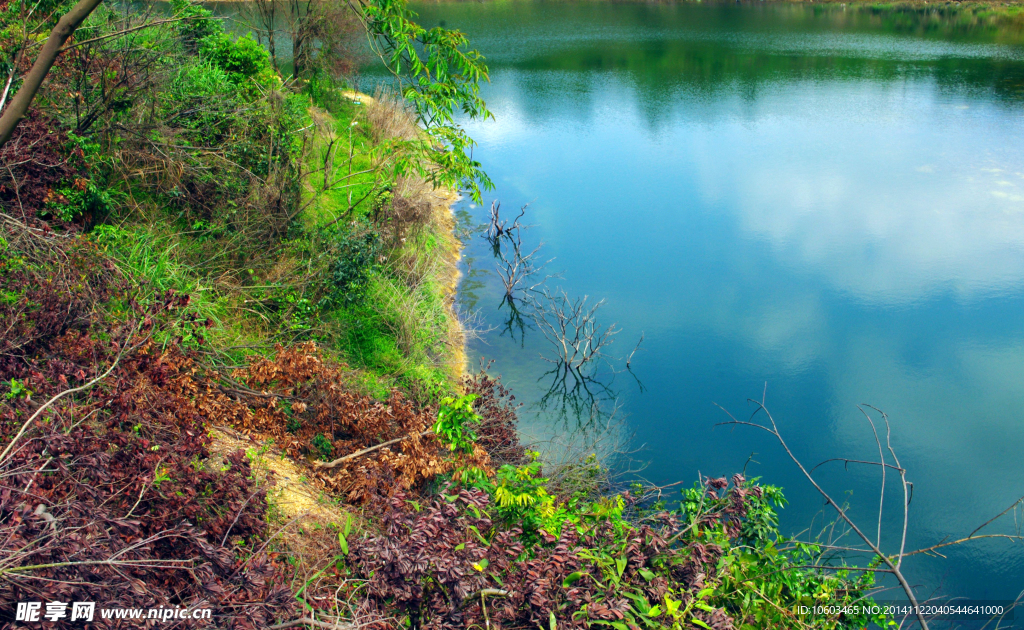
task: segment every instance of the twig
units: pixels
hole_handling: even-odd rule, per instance
[[[181,565],[194,562],[191,558],[187,560],[131,560],[119,561],[111,560],[89,561],[79,561],[50,563],[0,569],[0,575],[19,572],[30,571],[49,568],[57,568],[71,566],[103,565],[112,566],[132,566],[162,568],[180,568]],[[163,567],[166,563],[167,567]]]
[[[864,411],[862,407],[858,406],[858,408],[862,413],[870,424],[878,449],[880,458],[882,474],[879,505],[876,542],[876,546],[881,546],[881,537],[882,521],[885,493],[886,471],[886,463],[881,444],[873,421],[869,415]],[[906,501],[904,503],[904,512],[908,507]]]
[[[1006,509],[997,515],[993,517],[978,527],[969,534],[967,538],[968,539],[972,538],[976,533],[1014,508],[1018,505],[1024,502],[1024,495],[1018,499]]]
[[[66,390],[58,394],[39,407],[26,421],[21,427],[18,432],[12,439],[10,443],[0,456],[0,466],[4,463],[17,442],[23,435],[31,425],[34,420],[46,409],[65,396],[79,392],[88,389],[106,377],[115,369],[128,346],[124,345],[115,360],[108,369],[104,373],[85,384],[79,387]]]
[[[908,484],[906,477],[905,470],[901,470],[900,473],[904,496],[904,518],[900,550],[896,565],[897,570],[900,567],[905,550],[908,525],[908,510],[912,496],[912,484]],[[870,405],[864,404],[868,407],[880,413],[886,425],[886,435],[887,447],[895,462],[897,467],[902,467],[891,445],[891,428],[887,414],[876,408]],[[908,496],[908,485],[911,493]]]
[[[731,422],[719,423],[751,426],[762,430],[774,436],[779,442],[790,458],[819,493],[860,538],[870,547],[871,551],[885,563],[896,577],[901,587],[915,610],[917,619],[921,626],[922,630],[928,630],[929,626],[919,606],[918,601],[911,587],[901,572],[898,565],[903,556],[903,550],[902,546],[896,563],[865,535],[847,514],[845,510],[822,488],[793,453],[784,439],[779,432],[772,416],[763,403],[752,399],[747,399],[759,407],[754,413],[763,411],[771,424],[771,428],[754,422],[745,422],[737,420],[733,415],[719,405],[715,404],[732,418]],[[906,484],[905,475],[901,474],[904,484],[904,490],[906,494]],[[895,456],[890,445],[888,450]],[[904,527],[904,541],[906,529]]]
[[[898,467],[887,463],[883,464],[879,462],[849,459],[847,458],[836,457],[824,460],[810,469],[812,472],[824,464],[835,461],[840,461],[847,464],[849,463],[873,465],[880,466],[897,470],[903,470]]]
[[[482,600],[486,596],[505,597],[509,596],[509,592],[504,590],[492,588],[484,588],[479,591],[466,596],[463,600],[459,608],[463,608],[468,605],[479,596]]]
[[[231,575],[232,578],[240,572],[256,557],[274,540],[285,530],[300,519],[309,514],[308,510],[296,515],[265,541],[262,546],[249,556],[242,565],[237,568]]]
[[[157,26],[163,24],[187,20],[196,19],[193,17],[180,17],[178,18],[169,18],[147,23],[116,32],[75,43],[70,45],[66,45],[60,49],[60,53],[79,47],[94,43],[100,41],[124,35],[143,29]],[[205,19],[224,19],[222,18],[202,18]]]
[[[627,358],[626,365],[627,369],[630,367],[632,359],[635,353],[639,349],[645,334],[642,330],[641,336],[636,345]]]
[[[902,557],[907,557],[923,553],[927,554],[932,553],[939,555],[935,550],[946,547],[965,543],[974,540],[979,540],[987,538],[1003,538],[1015,541],[1024,541],[1024,536],[1019,536],[1008,534],[986,534],[977,536],[973,535],[953,541],[945,542],[934,545],[930,547],[904,553]]]
[[[249,496],[239,509],[231,525],[225,533],[220,544],[221,547],[223,547],[231,531],[239,519],[249,501],[260,492],[258,488],[257,490],[250,494]]]

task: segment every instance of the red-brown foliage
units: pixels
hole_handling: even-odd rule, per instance
[[[475,627],[520,628],[548,627],[552,614],[560,627],[581,630],[597,622],[620,622],[631,605],[624,591],[656,603],[662,601],[670,586],[688,602],[715,571],[722,550],[715,545],[695,543],[673,548],[668,542],[681,526],[667,515],[659,531],[646,524],[630,529],[625,538],[610,521],[589,526],[583,536],[568,522],[558,538],[543,533],[543,543],[526,551],[521,540],[521,529],[496,527],[487,513],[493,508],[486,494],[476,489],[448,490],[419,509],[401,493],[374,507],[382,516],[382,533],[350,542],[349,564],[356,576],[367,580],[366,596],[360,615],[379,629],[394,627],[389,619],[408,615],[412,628],[447,629]],[[729,630],[734,626],[723,610],[695,613],[706,625],[717,630]],[[605,577],[597,559],[604,553],[607,561],[624,561],[617,583]],[[481,590],[491,588],[492,595],[481,601]],[[671,569],[654,571],[656,562]],[[567,588],[564,581],[572,575],[576,578]]]
[[[496,467],[504,464],[521,465],[527,461],[526,450],[519,441],[517,412],[521,404],[516,404],[514,395],[498,379],[487,374],[482,365],[481,370],[475,375],[464,377],[462,381],[463,388],[466,394],[474,394],[478,397],[474,403],[474,409],[481,417],[481,422],[475,430],[477,437],[477,444],[488,452]]]
[[[66,132],[57,121],[36,109],[31,109],[18,125],[12,137],[0,150],[0,163],[5,167],[0,173],[0,206],[5,212],[24,219],[31,218],[44,208],[46,201],[53,199],[54,189],[60,183],[70,184],[88,177],[82,151],[71,143]]]
[[[16,601],[95,601],[99,607],[155,608],[196,606],[213,608],[217,627],[262,628],[293,611],[294,604],[281,567],[260,550],[268,538],[263,491],[254,486],[244,453],[233,453],[224,469],[215,468],[209,458],[206,423],[217,409],[202,406],[196,392],[211,388],[191,360],[172,345],[162,350],[147,338],[170,323],[188,298],[169,294],[144,312],[135,305],[139,325],[109,323],[93,311],[89,299],[108,295],[119,279],[110,271],[99,275],[88,293],[39,301],[30,318],[55,324],[36,326],[16,354],[5,353],[0,368],[0,380],[9,386],[14,378],[32,394],[13,390],[0,407],[0,429],[6,445],[40,404],[62,391],[91,380],[116,363],[113,373],[93,388],[55,403],[42,414],[0,465],[0,626],[12,627]],[[61,286],[68,252],[56,247],[47,263],[38,255],[36,264],[46,286]],[[19,321],[18,302],[0,304],[3,321]],[[115,627],[119,622],[97,618],[94,627]],[[70,305],[74,306],[72,318],[59,314]],[[66,619],[54,627],[73,627]]]
[[[82,331],[92,324],[94,304],[108,300],[114,293],[126,291],[127,285],[116,273],[114,266],[88,241],[76,238],[68,239],[47,233],[43,230],[28,230],[9,221],[0,223],[0,233],[7,245],[7,250],[0,250],[0,326],[0,369],[5,373],[13,371],[13,377],[20,379],[26,368],[22,357],[35,355],[52,340],[72,330]],[[56,359],[51,368],[70,376],[80,369],[88,371],[93,362],[91,357],[84,357],[74,368],[65,357]]]
[[[435,410],[419,408],[395,390],[386,403],[352,392],[347,380],[351,373],[346,367],[324,360],[314,343],[304,343],[291,348],[278,347],[273,359],[255,357],[247,367],[233,371],[233,376],[241,385],[223,387],[222,391],[245,403],[250,411],[227,418],[234,427],[264,439],[269,437],[286,453],[297,459],[336,458],[398,438],[406,438],[392,447],[384,448],[328,471],[316,473],[327,487],[345,494],[349,501],[362,504],[376,496],[389,496],[398,491],[421,491],[434,476],[453,470],[454,464],[447,448],[431,433],[423,434],[436,420]],[[473,456],[473,464],[484,468],[488,465],[486,453],[479,449]],[[321,435],[330,445],[330,452],[324,453],[314,447],[314,440]]]

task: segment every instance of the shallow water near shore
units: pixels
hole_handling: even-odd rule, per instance
[[[521,3],[446,3],[415,6],[424,25],[458,27],[488,57],[492,81],[482,89],[496,120],[467,124],[479,145],[475,153],[497,185],[480,207],[465,200],[459,208],[470,223],[485,221],[490,201],[500,198],[505,216],[528,202],[525,240],[542,246],[553,288],[605,301],[600,320],[622,327],[608,355],[622,359],[644,334],[631,366],[639,384],[618,360],[603,373],[605,408],[615,399],[637,459],[649,462],[642,476],[659,483],[746,472],[783,487],[792,504],[783,512],[782,527],[787,534],[821,525],[822,502],[772,437],[750,428],[715,426],[729,419],[715,402],[744,420],[762,396],[796,455],[809,466],[831,457],[877,459],[878,448],[857,403],[869,403],[889,413],[893,445],[914,484],[908,550],[965,535],[1024,493],[1024,34],[1010,28],[920,14],[887,14],[810,5],[669,5]],[[523,403],[523,431],[538,441],[570,432],[589,416],[590,400],[549,397],[545,340],[535,331],[510,337],[489,246],[476,234],[467,240],[459,304],[494,329],[469,344],[470,362],[485,356]],[[947,559],[910,558],[906,570],[923,594],[998,600],[1014,599],[1024,587],[1024,548],[1004,541],[986,541],[948,550]],[[815,471],[833,497],[848,499],[865,530],[875,532],[880,475],[877,469],[833,462]],[[892,552],[898,548],[901,494],[889,477],[881,544]],[[1012,516],[991,533],[1013,533]]]

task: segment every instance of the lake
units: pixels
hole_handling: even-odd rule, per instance
[[[1024,494],[1024,35],[1019,29],[922,11],[888,12],[809,4],[653,4],[500,2],[418,4],[422,24],[462,29],[489,60],[492,80],[482,90],[496,119],[466,124],[479,145],[474,154],[497,185],[480,206],[464,200],[458,208],[468,225],[484,222],[491,201],[499,198],[504,217],[526,204],[524,243],[543,245],[550,288],[604,302],[598,319],[621,327],[589,396],[549,395],[549,345],[536,330],[509,333],[493,256],[478,232],[467,238],[459,306],[488,331],[469,343],[471,361],[486,357],[523,404],[524,433],[556,455],[581,424],[629,438],[631,454],[610,460],[659,484],[741,472],[783,487],[791,503],[781,514],[784,533],[822,526],[823,502],[770,435],[748,427],[715,426],[729,418],[715,403],[744,419],[755,409],[746,399],[764,400],[797,457],[810,466],[831,457],[878,459],[878,449],[858,404],[869,403],[890,415],[893,447],[914,484],[908,550],[966,535]],[[1024,586],[1024,552],[1019,544],[990,540],[944,550],[946,558],[910,557],[904,569],[921,593],[994,600],[1015,598]],[[868,532],[876,529],[880,474],[876,467],[830,463],[814,471],[828,491],[852,504],[851,512]],[[898,548],[901,493],[889,474],[881,545],[891,552]],[[993,533],[1013,533],[1013,514],[990,527]],[[642,334],[628,373],[623,364]]]

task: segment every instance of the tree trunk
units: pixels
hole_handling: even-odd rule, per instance
[[[44,45],[30,71],[25,75],[23,83],[0,118],[0,148],[8,141],[17,125],[25,114],[63,46],[82,22],[101,4],[102,0],[80,0],[77,4],[58,21]]]

